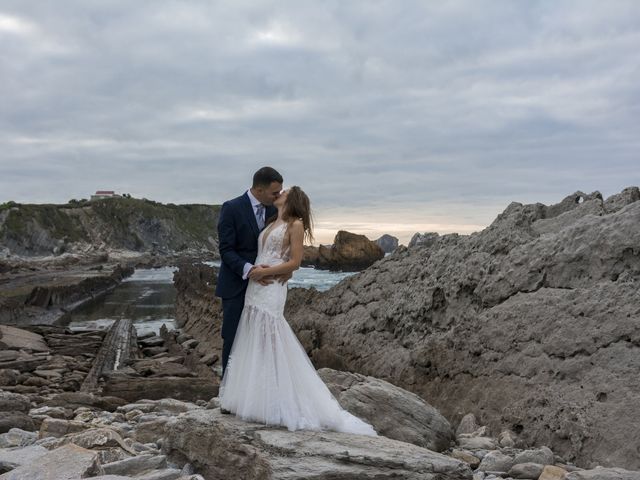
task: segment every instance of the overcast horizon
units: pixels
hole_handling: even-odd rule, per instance
[[[578,190],[588,193],[599,190],[605,198],[640,182],[640,54],[640,5],[635,1],[419,1],[233,2],[140,0],[136,2],[0,1],[0,73],[4,101],[0,111],[0,203],[11,200],[22,203],[64,203],[73,198],[88,198],[97,190],[112,190],[165,203],[219,204],[247,190],[254,170],[269,164],[284,174],[285,186],[299,185],[310,195],[316,216],[318,243],[331,243],[336,231],[342,228],[374,239],[387,232],[406,244],[414,232],[467,233],[485,228],[510,202],[554,204]]]

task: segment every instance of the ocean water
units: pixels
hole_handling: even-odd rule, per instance
[[[344,279],[354,274],[354,272],[333,272],[322,270],[317,270],[313,268],[302,267],[294,272],[293,276],[288,285],[291,288],[299,287],[302,288],[314,288],[320,291],[325,291],[336,285]],[[214,262],[203,262],[211,266],[220,267],[220,262],[216,261]]]
[[[139,336],[149,332],[158,332],[162,325],[166,325],[169,329],[175,328],[175,307],[176,291],[173,284],[173,276],[178,267],[164,267],[155,269],[138,269],[113,290],[100,298],[77,309],[70,316],[69,328],[76,331],[99,329],[107,329],[118,319],[131,318]],[[289,282],[289,287],[314,288],[320,291],[325,291],[337,284],[342,280],[354,274],[353,272],[332,272],[317,270],[310,268],[299,268]],[[212,266],[219,266],[219,262],[204,262]]]

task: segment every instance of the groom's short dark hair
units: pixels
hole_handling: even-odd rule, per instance
[[[283,183],[283,179],[279,172],[277,172],[274,168],[266,166],[261,168],[254,174],[253,179],[253,187],[266,187],[270,186],[274,182]]]

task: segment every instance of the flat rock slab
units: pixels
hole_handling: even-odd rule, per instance
[[[572,472],[566,475],[566,480],[640,480],[640,471],[632,471],[619,468],[595,468],[597,469],[578,471]]]
[[[34,445],[20,448],[0,449],[0,468],[6,469],[12,469],[33,463],[40,458],[49,453],[49,450],[41,446]]]
[[[91,476],[102,473],[98,460],[98,453],[71,444],[49,452],[39,458],[37,462],[22,466],[15,469],[0,476],[0,480],[75,480]]]
[[[49,348],[41,335],[22,329],[4,325],[0,325],[0,349],[19,350],[30,350],[34,352],[48,352]]]
[[[207,401],[218,394],[218,387],[211,379],[205,378],[171,377],[132,377],[116,374],[109,375],[104,388],[104,394],[119,397],[131,402],[143,399],[155,400],[165,398],[174,398],[180,400],[190,401],[203,400]]]
[[[299,431],[291,432],[286,429],[245,422],[230,415],[223,415],[217,410],[195,410],[176,417],[167,423],[164,434],[166,442],[163,446],[167,453],[183,455],[191,463],[199,465],[204,478],[283,479],[291,480],[312,478],[316,480],[345,478],[354,479],[442,479],[472,479],[472,472],[467,464],[418,446],[382,437],[374,437],[323,431]]]

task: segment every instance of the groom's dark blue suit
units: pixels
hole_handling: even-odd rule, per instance
[[[245,294],[248,284],[248,280],[242,280],[244,266],[247,262],[253,264],[257,256],[259,229],[252,204],[247,193],[226,202],[222,205],[218,221],[218,238],[221,260],[216,289],[216,296],[221,297],[223,306],[223,323],[221,332],[223,340],[222,364],[224,373],[244,305]],[[265,220],[277,213],[277,208],[270,206],[265,208]]]

